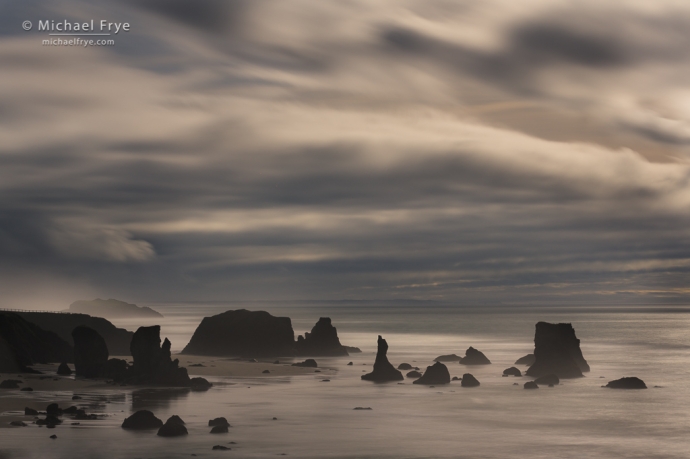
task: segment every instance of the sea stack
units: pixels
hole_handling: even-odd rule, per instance
[[[349,356],[348,352],[344,346],[340,343],[337,333],[337,329],[332,325],[330,318],[322,317],[315,325],[310,332],[305,333],[304,338],[300,335],[297,340],[296,347],[298,355],[311,356]]]
[[[387,354],[388,346],[386,340],[379,335],[378,338],[378,348],[373,371],[360,377],[363,380],[373,381],[377,382],[396,381],[404,380],[402,373],[396,369],[388,360],[386,354]]]
[[[526,372],[527,375],[537,377],[549,374],[554,374],[561,378],[574,378],[583,376],[582,372],[588,372],[590,369],[580,350],[580,340],[576,337],[574,329],[570,323],[553,324],[540,322],[536,324],[535,340],[535,361]]]
[[[491,364],[490,360],[480,351],[472,347],[469,347],[466,352],[465,357],[460,359],[459,363],[465,365],[484,365]]]
[[[422,377],[414,381],[413,380],[413,384],[422,384],[429,385],[446,384],[450,383],[450,375],[448,369],[444,364],[440,362],[436,362],[433,366],[428,366],[425,372]]]
[[[109,356],[108,349],[104,340],[99,333],[87,326],[76,326],[72,332],[72,336],[74,341],[74,357],[75,375],[89,378],[96,378],[102,376]]]
[[[295,346],[294,333],[289,317],[276,317],[264,311],[250,311],[242,309],[229,311],[213,316],[204,318],[194,333],[189,343],[181,353],[183,354],[217,356],[263,357],[290,356],[295,354]]]

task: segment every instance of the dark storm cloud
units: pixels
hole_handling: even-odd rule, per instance
[[[134,6],[146,9],[205,32],[214,33],[225,33],[242,23],[242,11],[247,8],[247,0],[196,0],[192,2],[181,0],[141,0],[129,2]]]

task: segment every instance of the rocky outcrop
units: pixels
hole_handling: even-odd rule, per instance
[[[535,340],[535,361],[525,373],[528,375],[537,377],[548,374],[554,374],[561,378],[571,378],[580,377],[590,369],[580,350],[580,340],[576,337],[574,329],[570,323],[552,324],[539,321],[536,325]]]
[[[413,384],[422,384],[429,385],[446,384],[450,383],[450,375],[448,369],[444,364],[440,362],[436,362],[433,366],[428,366],[422,377],[417,380],[413,381]]]
[[[190,387],[190,379],[186,369],[179,367],[179,359],[172,360],[170,351],[171,345],[170,341],[166,338],[161,345],[160,332],[160,325],[146,327],[140,327],[134,334],[130,347],[133,363],[129,371],[128,380],[141,384],[163,385],[177,387]]]
[[[514,376],[518,377],[523,376],[521,372],[518,368],[514,367],[509,367],[511,368],[506,369],[503,371],[503,375],[508,376]]]
[[[491,364],[490,360],[480,351],[472,347],[469,347],[466,352],[464,356],[459,363],[465,365],[484,365]]]
[[[609,388],[618,389],[646,389],[647,387],[643,380],[636,377],[625,377],[620,379],[608,382],[608,383],[605,387]]]
[[[380,382],[404,380],[403,374],[399,371],[388,361],[387,356],[388,346],[386,341],[379,334],[377,344],[378,344],[378,348],[373,370],[372,372],[361,376],[361,379],[371,381]]]
[[[159,429],[157,433],[158,436],[167,437],[173,437],[187,435],[188,433],[184,422],[179,416],[175,415],[169,418]]]
[[[528,354],[518,359],[515,363],[515,365],[525,365],[530,366],[535,363],[535,358],[534,354]]]
[[[159,318],[164,316],[149,307],[140,307],[136,305],[113,299],[104,300],[99,298],[94,300],[80,300],[72,303],[67,311],[71,313],[81,313],[99,317],[110,318]]]
[[[535,379],[534,382],[538,385],[545,385],[549,386],[553,385],[557,385],[561,382],[557,375],[553,374],[548,374],[550,375],[545,375]]]
[[[138,430],[142,430],[157,429],[163,426],[163,422],[154,415],[151,411],[145,410],[141,410],[136,412],[124,420],[121,427],[125,429]]]
[[[303,367],[313,368],[317,368],[318,366],[317,362],[313,359],[306,359],[305,361],[301,362],[293,363],[292,366]]]
[[[243,310],[228,311],[211,317],[204,318],[196,330],[189,343],[182,352],[184,354],[201,355],[254,357],[263,356],[290,356],[295,354],[295,342],[290,317],[275,317],[264,311],[251,311]]]
[[[527,382],[523,385],[524,389],[537,389],[539,388],[537,383],[533,381],[528,381],[530,382]]]
[[[71,333],[74,328],[81,325],[90,327],[99,333],[105,341],[111,355],[120,355],[125,356],[129,355],[129,346],[134,332],[115,327],[112,323],[105,319],[100,317],[94,317],[84,314],[72,314],[40,312],[18,312],[17,314],[29,322],[36,325],[42,329],[56,334],[63,340],[67,342],[70,346],[74,345]],[[72,362],[71,354],[68,361]]]
[[[476,387],[480,385],[480,382],[471,374],[467,373],[463,375],[461,382],[461,386],[464,387]]]
[[[457,362],[459,361],[463,358],[455,354],[450,354],[448,355],[442,355],[435,358],[434,361],[439,362],[450,362],[454,361]]]
[[[27,321],[18,314],[6,312],[0,312],[0,363],[5,368],[2,372],[29,371],[28,367],[36,363],[73,362],[73,347],[55,334]]]
[[[67,376],[71,375],[72,371],[70,367],[64,362],[62,362],[59,366],[56,372],[58,375]]]
[[[72,336],[75,344],[74,349],[75,375],[89,378],[96,378],[102,376],[109,356],[108,349],[104,340],[97,332],[89,327],[83,326],[78,326],[72,332]]]
[[[311,356],[349,356],[348,352],[345,347],[341,345],[338,337],[336,328],[331,324],[331,319],[323,316],[315,325],[310,332],[305,333],[305,337],[298,336],[296,347],[296,351],[298,355]]]

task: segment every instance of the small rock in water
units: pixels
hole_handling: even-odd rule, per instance
[[[78,400],[82,399],[82,397],[77,395],[73,395],[72,398],[72,400]]]
[[[645,383],[640,379],[636,377],[626,377],[619,379],[610,382],[605,386],[609,388],[620,389],[646,389],[647,387]]]
[[[480,385],[480,382],[471,374],[467,373],[463,375],[461,385],[463,387],[476,387]]]
[[[9,423],[10,426],[17,427],[26,427],[27,425],[27,424],[21,421],[13,421]]]
[[[537,384],[533,381],[529,381],[524,384],[524,389],[537,389],[539,388]]]
[[[455,375],[452,379],[452,381],[460,381],[463,379],[461,378],[460,378],[456,376]]]
[[[353,365],[353,362],[350,362],[346,365],[351,366]]]
[[[57,435],[54,434],[49,437],[52,439],[57,439]]]
[[[517,383],[513,383],[514,386],[518,386],[520,384]]]
[[[278,418],[277,417],[273,417],[272,420],[277,420]]]
[[[212,434],[228,433],[228,425],[215,425],[210,432]]]
[[[33,391],[33,388],[29,387],[25,387],[21,389],[19,390],[21,391]]]
[[[265,370],[261,372],[264,374],[269,374],[270,372],[269,370]]]
[[[281,361],[278,360],[274,361],[274,364],[280,364],[280,362]]]
[[[212,450],[223,450],[223,451],[227,450],[231,450],[231,448],[221,445],[216,445],[212,447]]]
[[[399,370],[411,370],[414,368],[408,363],[402,363],[396,368]]]
[[[219,426],[225,426],[230,427],[229,423],[225,417],[219,417],[208,421],[208,426],[212,427]]]
[[[330,382],[330,379],[324,379],[322,380],[320,381],[322,382]]]
[[[27,415],[31,415],[35,416],[39,414],[37,410],[32,409],[28,407],[25,407],[24,414]]]
[[[305,367],[317,368],[318,367],[317,362],[313,359],[308,359],[302,362],[293,363],[292,366]]]
[[[352,410],[372,410],[372,408],[370,407],[356,407]]]
[[[514,376],[518,377],[522,376],[522,375],[521,371],[517,368],[516,367],[512,367],[505,369],[503,372],[503,376]]]

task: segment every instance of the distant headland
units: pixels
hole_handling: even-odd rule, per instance
[[[93,316],[109,318],[145,318],[143,317],[157,318],[164,317],[160,313],[148,307],[142,307],[122,301],[114,299],[103,300],[99,298],[91,301],[81,300],[73,302],[65,312],[89,314]]]

